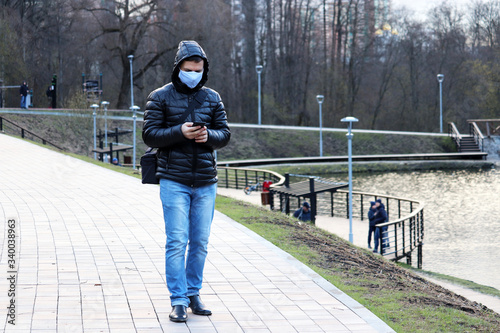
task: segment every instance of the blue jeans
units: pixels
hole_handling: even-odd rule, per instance
[[[385,253],[384,248],[389,247],[388,234],[388,227],[386,226],[387,227],[376,228],[375,232],[374,241],[375,242],[374,247],[374,251],[378,251],[379,242],[380,238],[380,232],[382,232],[382,240],[381,249],[383,250],[382,253]]]
[[[217,188],[217,184],[212,184],[200,187],[191,187],[171,180],[160,179],[160,196],[163,206],[166,235],[166,251],[165,262],[167,286],[171,294],[170,298],[172,306],[178,305],[189,306],[189,296],[199,295],[199,291],[202,287],[203,274],[211,225],[214,213],[214,207]]]
[[[374,226],[369,226],[368,239],[368,246],[371,246],[372,235],[375,235],[376,231],[376,227]],[[376,235],[375,237],[375,244],[379,244],[378,243],[376,239]]]
[[[27,96],[25,96],[21,95],[21,99],[20,106],[22,108],[26,108],[26,102]]]

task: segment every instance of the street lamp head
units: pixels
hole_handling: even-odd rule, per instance
[[[324,99],[324,95],[317,95],[316,98],[318,103],[321,104],[323,103]]]
[[[262,72],[263,68],[263,66],[261,65],[257,65],[255,68],[257,73],[260,74]]]
[[[93,108],[97,108],[100,106],[97,104],[93,104],[89,107]]]
[[[350,122],[350,123],[354,122],[358,122],[358,119],[354,117],[350,116],[348,117],[343,118],[342,117],[341,122]]]
[[[141,108],[136,105],[133,106],[129,108],[134,111],[135,111],[140,109]]]
[[[111,103],[107,101],[102,101],[101,104],[105,106],[109,105]]]
[[[132,60],[134,57],[134,55],[129,55],[128,57],[132,62]]]
[[[438,74],[437,77],[438,82],[441,83],[444,81],[444,75],[442,74]]]

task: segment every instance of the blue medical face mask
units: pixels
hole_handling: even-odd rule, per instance
[[[203,72],[197,73],[199,72],[194,72],[192,71],[188,72],[181,70],[179,72],[179,79],[187,86],[192,89],[193,88],[197,86],[201,80],[203,75]]]

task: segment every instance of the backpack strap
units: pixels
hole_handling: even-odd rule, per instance
[[[182,123],[186,119],[188,115],[194,111],[194,109],[202,104],[208,94],[206,90],[202,89],[196,93],[193,99],[189,104],[188,107],[184,112],[181,117],[179,122]],[[192,114],[192,121],[194,121],[194,114]]]

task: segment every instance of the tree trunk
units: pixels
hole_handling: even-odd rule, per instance
[[[130,67],[130,63],[128,58],[122,56],[122,75],[119,93],[118,98],[117,109],[128,109],[133,105],[130,105]]]

